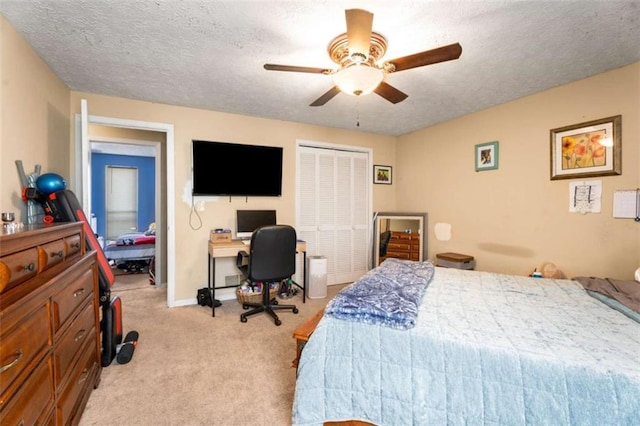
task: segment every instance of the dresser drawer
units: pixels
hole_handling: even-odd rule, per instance
[[[70,380],[67,384],[58,402],[58,422],[65,425],[69,424],[77,408],[76,404],[80,396],[86,389],[90,385],[94,382],[95,373],[98,366],[96,352],[92,346],[92,342],[89,342],[82,350],[83,355],[76,367],[72,370]]]
[[[86,269],[81,272],[79,277],[69,280],[53,298],[53,320],[54,334],[58,332],[69,318],[88,298],[93,296],[94,282],[94,273],[93,269]]]
[[[411,255],[408,251],[406,252],[392,252],[388,251],[387,253],[387,257],[395,258],[400,259],[406,260],[410,260]]]
[[[66,248],[65,247],[65,243],[63,239],[60,239],[49,243],[38,246],[38,271],[40,272],[64,260]]]
[[[70,257],[81,252],[81,234],[76,234],[76,235],[68,237],[67,236],[64,240],[66,253],[66,257]]]
[[[411,240],[412,234],[401,232],[394,231],[393,233],[392,231],[391,241],[398,240]]]
[[[9,255],[5,256],[0,259],[0,293],[12,288],[37,274],[38,260],[38,253],[36,247],[25,250]]]
[[[0,424],[5,425],[28,425],[41,424],[51,418],[51,408],[54,404],[53,379],[53,370],[50,356],[47,359],[40,363],[33,373],[23,385],[11,398],[6,405],[0,406]]]
[[[70,367],[78,354],[80,350],[88,339],[95,341],[96,337],[93,305],[89,303],[67,331],[57,343],[54,355],[55,377],[57,384],[61,384]]]
[[[49,327],[50,305],[47,298],[35,311],[25,312],[19,309],[0,317],[0,394],[1,396],[21,373],[29,374],[27,368],[36,358],[40,358],[43,352],[53,344]]]
[[[395,252],[401,251],[405,251],[408,252],[412,249],[410,243],[406,242],[407,243],[393,241],[388,244],[388,246],[387,251],[391,250]]]

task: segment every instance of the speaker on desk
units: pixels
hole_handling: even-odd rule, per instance
[[[319,298],[323,298],[327,297],[327,259],[323,256],[307,256],[307,275],[306,279],[307,293],[307,297],[312,299]]]

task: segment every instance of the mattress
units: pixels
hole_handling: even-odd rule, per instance
[[[553,424],[574,425],[638,424],[640,417],[640,324],[592,297],[576,281],[533,278],[437,267],[420,305],[415,328],[403,330],[324,316],[306,344],[299,363],[292,415],[293,425],[321,425],[324,421],[363,420],[379,425],[501,425]]]
[[[125,261],[144,260],[149,260],[155,256],[155,235],[149,235],[145,233],[139,232],[137,233],[129,233],[121,235],[117,238],[116,242],[107,245],[104,250],[105,257],[109,260],[117,263]]]

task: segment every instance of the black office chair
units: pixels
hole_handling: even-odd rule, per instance
[[[246,271],[248,280],[252,283],[263,282],[262,303],[243,303],[243,309],[255,308],[240,315],[241,322],[247,322],[247,317],[262,312],[267,312],[272,316],[277,326],[282,324],[274,310],[291,309],[295,315],[299,312],[295,305],[281,305],[270,295],[268,283],[275,282],[279,284],[282,280],[289,279],[295,272],[296,246],[297,240],[295,228],[287,225],[270,225],[260,227],[253,232],[251,239],[249,256]]]

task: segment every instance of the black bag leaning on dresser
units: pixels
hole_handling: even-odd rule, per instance
[[[53,222],[61,222],[82,221],[85,234],[85,241],[87,250],[96,250],[98,269],[99,295],[99,303],[102,309],[102,318],[100,322],[101,330],[101,359],[102,367],[108,367],[116,356],[116,346],[122,342],[122,306],[119,297],[111,297],[111,287],[116,281],[108,261],[90,225],[90,221],[86,217],[76,196],[71,190],[64,189],[47,195],[40,196],[35,198],[42,204],[46,216],[50,217]]]

